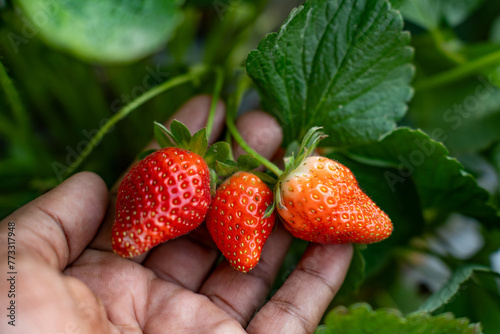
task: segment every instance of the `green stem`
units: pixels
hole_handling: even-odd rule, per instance
[[[433,39],[435,45],[438,50],[447,58],[451,61],[456,64],[461,64],[465,62],[467,60],[463,56],[459,54],[454,52],[447,47],[445,39],[440,29],[436,28],[429,31]]]
[[[500,64],[500,51],[496,51],[487,55],[465,63],[448,71],[441,73],[422,81],[416,83],[414,87],[416,91],[421,91],[431,89],[457,80],[468,76],[481,70],[486,68],[495,66]]]
[[[6,98],[12,109],[13,114],[17,121],[23,133],[28,132],[29,128],[29,123],[27,115],[18,93],[7,73],[5,68],[2,62],[0,60],[0,85],[3,89],[5,93]]]
[[[66,178],[72,174],[90,154],[94,148],[100,143],[102,139],[110,130],[117,123],[129,115],[133,111],[146,102],[160,94],[179,85],[189,82],[199,77],[208,71],[206,67],[197,67],[185,74],[177,76],[151,89],[129,103],[120,110],[107,121],[92,138],[89,145],[86,148],[79,156],[74,163],[69,166],[65,171],[62,178]]]
[[[238,84],[236,91],[233,96],[229,104],[229,109],[226,114],[226,125],[229,131],[235,140],[240,146],[244,151],[251,155],[259,161],[263,165],[271,171],[277,176],[281,176],[282,172],[277,166],[258,153],[247,144],[239,132],[236,126],[234,121],[236,113],[245,92],[248,88],[250,84],[250,81],[248,77],[244,77]]]
[[[206,129],[207,133],[207,138],[210,138],[213,126],[216,111],[223,84],[224,78],[224,73],[221,68],[217,67],[215,70],[216,74],[216,77],[214,89],[212,96],[212,100],[210,108],[209,117],[208,117]]]

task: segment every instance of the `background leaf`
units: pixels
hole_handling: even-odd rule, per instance
[[[466,265],[456,270],[446,284],[439,290],[435,293],[420,306],[419,311],[432,312],[436,310],[444,305],[449,302],[452,297],[458,292],[460,287],[466,280],[470,279],[472,275],[476,272],[483,272],[492,274],[500,277],[500,274],[493,271],[489,268],[483,266],[471,265]]]
[[[343,146],[369,142],[377,139],[395,126],[395,121],[401,118],[406,110],[405,102],[411,97],[410,81],[414,72],[409,64],[413,51],[407,47],[409,35],[401,32],[403,24],[401,17],[396,11],[390,9],[385,0],[361,1],[310,0],[292,12],[278,33],[268,34],[260,43],[257,50],[250,52],[246,65],[248,73],[257,86],[265,109],[277,118],[284,130],[284,146],[300,138],[313,126],[322,126],[329,136],[320,145]]]
[[[476,9],[485,1],[483,0],[391,0],[391,2],[399,7],[404,17],[411,22],[429,29],[434,29],[438,27],[440,23],[444,20],[451,26],[455,26],[461,23]]]
[[[482,333],[480,324],[469,324],[468,319],[456,319],[450,314],[445,314],[437,316],[433,316],[423,313],[414,314],[404,318],[397,310],[389,309],[381,309],[373,311],[369,305],[365,304],[356,304],[348,308],[342,307],[338,307],[330,312],[327,316],[325,321],[325,325],[320,327],[316,332],[317,334],[340,333],[360,334],[364,333],[377,334],[395,333],[420,334],[429,334],[433,333],[446,334],[475,334]]]
[[[367,163],[392,165],[394,169],[385,173],[385,180],[391,185],[406,181],[409,176],[414,180],[423,208],[429,209],[455,211],[477,218],[495,227],[499,226],[500,220],[495,209],[488,204],[489,195],[485,190],[478,186],[472,175],[468,174],[457,160],[448,156],[448,152],[442,144],[433,140],[426,134],[419,130],[414,130],[407,128],[399,128],[384,138],[381,142],[353,148],[350,152]]]
[[[138,2],[132,1],[109,0],[105,1],[77,0],[60,1],[42,0],[35,1],[29,0],[18,0],[26,16],[34,29],[40,33],[48,43],[77,56],[93,62],[113,63],[118,62],[129,62],[150,54],[164,46],[172,34],[181,17],[180,6],[181,0],[147,0]]]
[[[444,143],[453,156],[473,153],[488,148],[491,144],[500,139],[500,89],[492,84],[483,75],[454,82],[438,90],[430,90],[417,94],[412,102],[408,116],[416,127],[423,129],[436,140]]]

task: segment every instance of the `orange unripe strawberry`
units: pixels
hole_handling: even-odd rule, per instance
[[[285,226],[295,237],[309,241],[319,243],[339,244],[344,243],[373,243],[386,239],[392,232],[393,227],[390,219],[360,188],[351,171],[343,165],[330,159],[318,156],[312,156],[304,159],[300,164],[281,179],[277,196],[280,202],[276,204],[279,214],[283,218]]]

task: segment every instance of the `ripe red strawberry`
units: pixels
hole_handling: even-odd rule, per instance
[[[211,235],[217,246],[233,268],[245,273],[254,268],[260,259],[262,248],[274,227],[275,219],[274,212],[267,218],[263,218],[266,210],[273,200],[273,194],[266,184],[262,182],[260,178],[248,172],[238,172],[221,184],[218,188],[207,215],[206,224]]]
[[[295,237],[317,243],[371,243],[380,241],[386,238],[391,234],[393,227],[389,218],[360,188],[352,173],[348,168],[337,162],[323,157],[314,156],[305,158],[293,171],[281,178],[277,196],[278,200],[276,204],[279,214],[284,220],[284,225]]]
[[[207,165],[200,155],[180,148],[169,147],[158,150],[152,153],[133,167],[121,183],[118,191],[114,225],[112,231],[112,247],[115,252],[124,257],[136,256],[150,249],[160,243],[187,233],[201,224],[205,218],[210,202],[210,173]]]

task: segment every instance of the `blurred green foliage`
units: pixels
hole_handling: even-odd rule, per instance
[[[469,265],[499,269],[500,241],[500,224],[498,220],[500,163],[500,2],[496,0],[429,1],[425,0],[391,0],[392,5],[401,9],[414,51],[412,63],[415,68],[414,93],[406,115],[398,123],[399,128],[381,140],[349,148],[326,148],[324,152],[350,167],[367,193],[386,211],[395,223],[395,232],[387,241],[357,249],[346,283],[330,308],[366,301],[374,308],[396,308],[405,315],[416,311],[447,282],[451,282]],[[233,91],[234,68],[241,68],[248,54],[268,32],[276,31],[298,1],[189,0],[182,5],[175,1],[182,15],[171,35],[162,30],[149,29],[143,38],[155,45],[142,55],[127,54],[129,63],[123,64],[123,55],[99,59],[99,53],[92,52],[92,62],[85,50],[89,44],[72,47],[69,54],[63,38],[54,43],[47,25],[30,23],[20,1],[0,1],[0,182],[0,218],[58,184],[62,173],[87,146],[90,139],[104,123],[128,103],[148,90],[201,63],[210,68],[218,65],[225,73],[224,97]],[[193,95],[212,92],[214,75],[205,75],[153,98],[114,126],[78,169],[95,171],[111,186],[153,135],[153,121],[163,121]],[[498,278],[485,271],[471,271],[451,296],[438,302],[432,309],[432,315],[447,312],[481,323],[484,333],[496,333],[500,327],[500,298]],[[415,137],[434,147],[431,158],[418,165],[403,182],[388,183],[387,174],[400,175],[401,158],[416,150]],[[295,239],[273,288],[275,292],[296,265],[307,244]],[[348,313],[347,309],[338,308],[327,318],[327,328],[345,328],[336,315]],[[364,307],[349,308],[349,312],[364,319],[379,316]],[[459,322],[438,316],[435,321],[445,327],[454,323],[470,330],[467,320]],[[393,316],[395,327],[428,316],[418,315],[404,320]],[[106,18],[96,18],[94,24],[107,24]],[[257,107],[258,101],[247,101],[249,107]],[[379,317],[390,316],[385,311]]]

